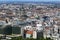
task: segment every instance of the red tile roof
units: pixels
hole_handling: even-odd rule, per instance
[[[25,33],[29,34],[33,34],[33,31],[28,31]]]

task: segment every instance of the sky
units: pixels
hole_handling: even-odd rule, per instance
[[[60,0],[0,0],[1,1],[35,1],[39,2],[44,1],[60,1]]]

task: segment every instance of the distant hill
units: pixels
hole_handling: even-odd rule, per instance
[[[54,1],[46,2],[42,2],[38,1],[40,2],[28,1],[0,1],[0,4],[16,4],[27,3],[34,3],[41,4],[39,3],[50,4],[60,4],[60,1]]]

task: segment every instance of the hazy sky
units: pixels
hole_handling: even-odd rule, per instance
[[[37,2],[42,1],[60,1],[60,0],[0,0],[1,1],[39,1]]]

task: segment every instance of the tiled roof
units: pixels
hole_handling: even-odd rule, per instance
[[[29,34],[33,34],[33,31],[28,31],[25,33]]]

